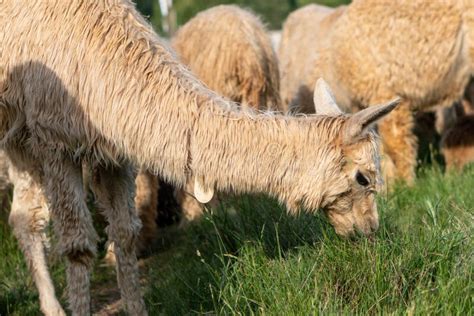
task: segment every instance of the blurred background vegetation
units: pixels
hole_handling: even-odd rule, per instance
[[[289,13],[294,10],[310,3],[316,3],[329,6],[336,6],[349,3],[351,0],[259,0],[173,0],[173,9],[176,15],[177,26],[182,25],[199,12],[208,8],[221,4],[235,4],[244,7],[249,8],[254,12],[261,16],[264,22],[268,25],[269,29],[274,30],[280,29],[282,24]],[[164,34],[160,9],[159,0],[135,0],[138,9],[147,17],[148,17],[158,33]]]

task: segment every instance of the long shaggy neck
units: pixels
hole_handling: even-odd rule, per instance
[[[191,168],[193,175],[208,187],[214,187],[218,190],[238,192],[267,192],[287,203],[291,209],[297,209],[305,192],[320,195],[308,197],[313,201],[319,201],[311,207],[321,206],[326,190],[327,180],[336,173],[341,165],[341,156],[335,144],[338,130],[343,123],[343,119],[326,117],[294,118],[249,114],[241,112],[217,111],[203,110],[193,131],[191,146]]]

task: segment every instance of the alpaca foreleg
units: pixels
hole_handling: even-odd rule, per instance
[[[138,264],[136,256],[136,243],[141,227],[141,222],[135,210],[134,203],[134,196],[135,190],[134,175],[131,169],[127,167],[121,168],[104,168],[100,167],[95,170],[93,178],[92,187],[93,191],[96,195],[96,199],[109,224],[106,230],[110,241],[114,246],[115,257],[117,262],[117,277],[122,299],[127,311],[131,315],[146,315],[147,313],[140,289],[139,279]]]
[[[10,178],[14,186],[13,197],[9,219],[10,224],[22,250],[29,269],[37,288],[39,294],[41,311],[46,315],[65,315],[65,313],[56,297],[54,287],[48,269],[43,243],[46,239],[44,231],[49,221],[49,212],[46,205],[44,197],[39,185],[25,172],[17,172],[14,167],[10,167]]]
[[[141,221],[142,225],[137,243],[137,255],[146,251],[157,235],[158,231],[157,222],[156,224],[158,209],[158,195],[159,185],[158,177],[145,170],[140,170],[135,180],[136,189],[135,202],[135,208]],[[114,244],[110,241],[107,246],[106,254],[104,260],[108,264],[112,266],[116,264],[116,260],[114,250]]]
[[[136,189],[135,202],[136,211],[143,225],[139,237],[137,244],[137,250],[141,252],[145,251],[147,247],[151,244],[156,237],[158,230],[156,222],[158,210],[158,190],[159,188],[158,177],[145,170],[140,170],[135,180]]]
[[[203,214],[204,206],[193,196],[194,190],[194,180],[192,180],[187,182],[184,189],[176,189],[176,197],[177,201],[181,208],[182,212],[182,216],[180,222],[180,227],[183,228],[187,226],[191,223],[201,218]]]
[[[193,180],[188,181],[184,189],[176,189],[176,197],[177,201],[181,208],[182,212],[182,217],[179,226],[184,229],[189,224],[198,220],[203,216],[204,212],[204,204],[200,203],[194,196],[194,178]],[[221,195],[215,194],[211,200],[206,204],[212,208],[216,208],[219,204]]]
[[[43,168],[44,174],[44,186],[46,195],[49,201],[51,215],[56,233],[58,237],[58,250],[60,255],[66,256],[67,262],[68,300],[72,315],[90,315],[90,272],[96,252],[96,246],[97,236],[92,224],[92,219],[86,204],[86,198],[82,181],[81,164],[75,164],[66,156],[51,154],[49,159],[45,159]]]
[[[395,178],[405,180],[408,184],[412,184],[415,179],[415,173],[417,154],[417,142],[416,137],[413,131],[414,123],[414,118],[409,103],[405,102],[397,107],[392,113],[379,123],[379,131],[382,138],[384,152],[381,157],[382,161],[382,165],[384,165],[384,159],[391,158],[385,165],[387,167],[394,166],[396,170],[384,170],[383,173],[389,177],[395,175]],[[387,158],[383,157],[388,154]]]

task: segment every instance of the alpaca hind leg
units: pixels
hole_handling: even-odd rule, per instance
[[[54,287],[48,270],[43,242],[46,238],[44,231],[49,221],[49,212],[46,205],[44,197],[39,185],[25,172],[18,172],[11,166],[10,177],[14,185],[13,199],[10,213],[9,222],[23,252],[26,261],[33,278],[39,294],[41,311],[46,315],[65,315],[65,313],[56,297]]]
[[[67,256],[67,267],[68,295],[69,307],[73,315],[90,315],[90,272],[96,251],[97,236],[92,224],[92,218],[86,204],[86,196],[83,187],[81,165],[70,161],[68,156],[50,154],[49,159],[45,159],[43,167],[45,192],[49,202],[51,215],[56,233],[58,237],[58,250],[60,255]]]
[[[158,177],[145,170],[140,170],[135,180],[136,189],[135,202],[135,207],[142,224],[142,228],[140,231],[139,237],[137,241],[137,254],[140,254],[146,251],[156,237],[158,232],[156,220],[157,220],[158,200],[158,193],[159,185]],[[107,251],[104,259],[107,264],[112,266],[116,264],[116,260],[114,252],[114,246],[111,241],[107,246]]]
[[[414,123],[414,118],[409,103],[404,102],[383,120],[379,124],[379,131],[382,138],[384,153],[389,156],[396,170],[393,172],[390,170],[385,170],[384,173],[389,175],[394,174],[395,178],[405,180],[408,184],[412,184],[415,178],[415,173],[417,154],[417,141],[413,131]],[[382,165],[384,164],[382,160]]]
[[[109,225],[106,229],[109,239],[109,241],[113,242],[115,255],[117,263],[117,278],[123,302],[128,313],[132,315],[146,315],[145,305],[141,295],[139,280],[138,264],[136,256],[136,241],[141,228],[141,222],[135,210],[133,197],[135,188],[134,179],[134,175],[130,168],[126,167],[122,168],[104,168],[100,167],[95,170],[92,183],[92,189],[95,195],[100,208],[104,213]]]

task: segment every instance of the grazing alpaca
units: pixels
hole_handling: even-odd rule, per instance
[[[229,99],[249,106],[256,109],[269,110],[280,110],[281,104],[279,93],[279,78],[277,57],[272,47],[271,40],[262,22],[252,13],[233,5],[221,5],[201,12],[181,27],[173,38],[171,44],[178,54],[181,61],[189,67],[194,74],[212,90]],[[185,190],[179,190],[176,195],[183,212],[181,224],[185,224],[201,216],[203,207],[189,192],[193,192],[193,180],[186,185]]]
[[[157,222],[158,210],[158,201],[159,181],[158,177],[144,169],[140,169],[135,179],[136,192],[134,201],[137,214],[140,219],[142,226],[137,243],[137,253],[140,254],[146,252],[155,239],[158,232]],[[104,260],[110,266],[116,265],[116,258],[114,252],[114,246],[113,242],[109,242]]]
[[[209,90],[176,60],[175,56],[157,36],[129,1],[43,1],[22,3],[12,0],[5,0],[0,3],[0,30],[6,30],[0,40],[3,53],[0,58],[0,128],[1,144],[17,171],[28,173],[32,180],[45,194],[58,239],[58,252],[67,259],[68,301],[73,315],[90,315],[89,275],[96,249],[96,235],[86,203],[82,180],[81,161],[94,166],[91,186],[109,224],[106,230],[115,247],[119,288],[128,313],[135,315],[147,314],[139,289],[135,241],[141,225],[134,209],[134,177],[130,163],[153,171],[165,179],[181,187],[190,179],[195,178],[195,194],[202,202],[211,198],[213,190],[241,192],[266,192],[286,203],[290,211],[324,209],[338,234],[351,236],[357,229],[367,235],[378,227],[378,216],[374,195],[379,181],[377,143],[374,134],[368,130],[371,125],[395,108],[397,102],[369,108],[352,116],[342,115],[321,81],[315,91],[317,114],[331,114],[295,118],[266,113],[258,114],[243,110]]]
[[[385,153],[386,173],[410,182],[414,180],[416,163],[417,143],[413,131],[413,111],[437,105],[450,105],[460,98],[470,76],[474,71],[474,2],[466,0],[460,1],[451,0],[441,1],[409,0],[394,1],[388,0],[355,0],[345,10],[334,23],[323,48],[311,62],[309,58],[306,66],[313,73],[304,72],[305,77],[301,79],[306,88],[311,88],[318,77],[323,77],[334,90],[336,99],[342,106],[359,108],[401,95],[404,100],[403,104],[379,126]],[[296,105],[306,109],[311,109],[312,104],[300,104],[310,100],[312,89],[299,89],[295,97]],[[306,32],[315,32],[311,29]]]

